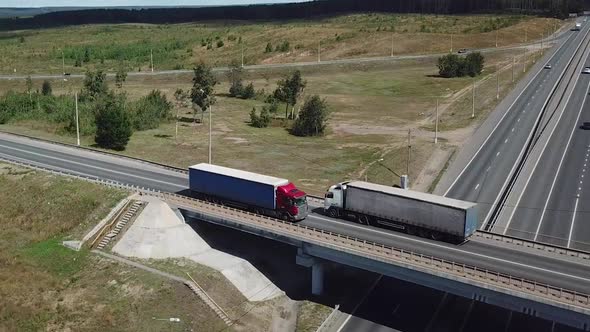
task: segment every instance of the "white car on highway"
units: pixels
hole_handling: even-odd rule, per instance
[[[583,74],[590,74],[590,67],[585,67],[582,71]]]

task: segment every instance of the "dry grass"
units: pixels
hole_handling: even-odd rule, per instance
[[[445,109],[441,114],[441,130],[445,131],[441,140],[457,145],[468,136],[470,127],[485,116],[496,105],[494,71],[518,53],[504,51],[487,57],[488,64],[482,78],[488,78],[478,88],[478,116],[475,121],[470,118],[470,78],[444,79],[437,76],[435,60],[406,61],[353,65],[337,65],[303,69],[303,74],[308,83],[306,94],[317,93],[328,101],[331,109],[328,135],[322,138],[295,138],[280,126],[264,129],[251,128],[248,123],[250,109],[263,105],[262,101],[227,98],[224,93],[229,87],[225,80],[217,87],[218,101],[214,107],[213,161],[219,164],[288,178],[311,193],[322,194],[326,187],[344,179],[366,178],[377,183],[391,184],[393,176],[388,170],[375,164],[376,160],[394,151],[388,164],[396,163],[395,171],[400,174],[406,174],[407,153],[405,149],[408,129],[413,129],[412,144],[414,148],[410,166],[410,179],[414,179],[421,172],[434,148],[432,144],[435,102],[438,95]],[[189,122],[180,122],[178,140],[175,139],[175,123],[167,123],[154,130],[135,132],[124,154],[182,167],[208,160],[208,115],[203,125],[191,123],[192,111],[188,108],[178,108],[179,114]],[[156,88],[161,90],[172,100],[176,88],[190,89],[190,75],[170,76],[130,77],[123,88],[130,98],[134,100]],[[59,128],[45,123],[29,121],[2,125],[1,129],[73,143],[74,137],[58,136]],[[253,80],[256,89],[273,90],[277,80],[286,70],[271,69],[247,72],[247,80]],[[54,82],[55,93],[72,93],[80,88],[80,79],[66,82]],[[502,73],[502,96],[512,87],[509,70]],[[93,145],[93,137],[83,137],[83,145]],[[8,89],[10,82],[0,82],[0,89]],[[278,116],[282,116],[284,111],[280,108]],[[523,71],[517,71],[517,80]]]
[[[298,318],[297,319],[296,332],[312,332],[317,331],[318,328],[322,323],[329,315],[333,309],[324,305],[319,304],[307,301],[304,301],[300,306]]]
[[[150,66],[150,50],[154,49],[154,60],[156,69],[190,68],[196,61],[203,60],[212,65],[225,65],[241,59],[241,50],[244,45],[245,63],[250,64],[307,61],[315,61],[318,56],[318,42],[322,45],[321,57],[325,60],[372,56],[386,56],[391,54],[392,37],[394,44],[394,54],[405,54],[445,52],[451,48],[450,41],[452,37],[454,49],[494,47],[497,33],[499,46],[515,45],[524,42],[523,29],[528,28],[528,41],[540,38],[542,33],[552,32],[563,22],[553,19],[519,16],[502,16],[480,15],[459,16],[363,14],[308,21],[241,23],[222,23],[214,22],[166,25],[125,24],[115,25],[95,25],[5,33],[7,38],[0,38],[3,55],[0,59],[0,74],[12,74],[15,68],[18,73],[62,73],[61,50],[76,50],[82,54],[87,47],[98,53],[109,49],[114,54],[122,50],[122,54],[108,58],[101,65],[100,54],[91,54],[91,62],[82,64],[85,68],[74,68],[74,59],[66,59],[66,72],[82,72],[87,68],[101,67],[110,70],[115,70],[123,58],[130,71],[148,70]],[[263,53],[268,40],[275,46],[287,40],[291,46],[290,52]],[[217,38],[224,41],[225,46],[209,50],[201,45],[201,39]],[[25,37],[25,43],[19,43],[20,36]],[[239,36],[244,43],[239,43]]]
[[[145,272],[117,264],[89,254],[87,251],[75,252],[61,246],[59,242],[69,234],[85,230],[104,216],[126,193],[79,181],[63,178],[0,164],[0,222],[3,228],[0,239],[0,331],[115,331],[184,331],[188,327],[198,330],[216,330],[224,326],[207,307],[195,298],[185,286],[169,282]],[[179,317],[183,322],[172,326],[170,322],[152,320],[152,317],[162,318]]]

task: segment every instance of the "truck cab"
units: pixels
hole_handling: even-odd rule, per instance
[[[335,218],[339,216],[341,211],[344,207],[344,194],[346,187],[347,182],[343,182],[332,186],[328,189],[325,195],[324,204],[324,212],[330,216]]]
[[[299,221],[305,219],[308,214],[308,206],[306,197],[306,193],[298,189],[291,183],[277,187],[276,194],[276,203],[277,209],[283,212],[284,219],[287,219],[291,221]]]

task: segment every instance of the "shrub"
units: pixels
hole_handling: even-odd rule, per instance
[[[242,99],[251,99],[255,98],[256,95],[253,83],[249,83],[243,90],[241,96]]]
[[[265,53],[271,53],[273,50],[272,45],[269,41],[266,46]]]
[[[291,130],[291,133],[297,136],[322,136],[325,131],[328,114],[328,107],[326,102],[317,95],[314,95],[306,101],[302,108],[301,112],[295,122]]]
[[[219,48],[220,48],[224,46],[224,44],[223,40],[218,40],[216,45],[218,49]]]
[[[160,90],[153,90],[146,96],[141,98],[132,106],[133,110],[133,118],[132,120],[134,129],[139,130],[139,131],[158,128],[161,122],[170,118],[170,113],[173,107],[172,103],[168,101],[165,95]]]
[[[261,113],[260,111],[260,115],[257,115],[255,106],[250,113],[250,125],[257,128],[264,128],[268,127],[271,121],[271,117],[267,108],[263,107]]]
[[[439,75],[446,78],[457,77],[462,77],[468,75],[472,77],[479,75],[483,69],[485,58],[478,52],[468,54],[468,55],[464,58],[454,54],[450,54],[440,57],[438,60]]]
[[[123,101],[121,97],[115,96],[112,92],[104,95],[96,102],[94,111],[97,130],[96,131],[95,141],[99,147],[121,151],[124,150],[132,134],[132,127],[128,114],[123,107]]]

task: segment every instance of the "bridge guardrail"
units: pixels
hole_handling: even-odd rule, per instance
[[[239,223],[256,227],[275,234],[287,236],[320,246],[342,251],[395,265],[405,264],[422,271],[438,272],[473,281],[475,279],[481,282],[504,289],[528,294],[544,298],[551,301],[590,310],[590,294],[583,293],[554,286],[478,267],[418,253],[409,250],[381,244],[345,235],[298,224],[283,221],[179,195],[120,183],[114,181],[76,175],[54,170],[31,163],[7,158],[0,155],[0,159],[15,164],[56,174],[77,178],[116,188],[133,191],[158,198],[181,207],[193,208],[220,217],[229,217]]]

